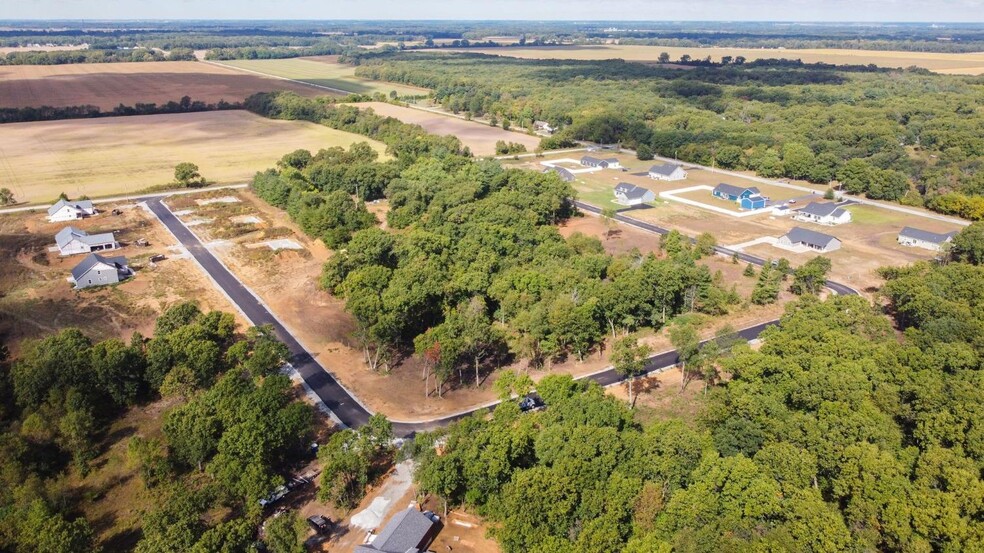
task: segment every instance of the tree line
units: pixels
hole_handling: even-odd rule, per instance
[[[491,417],[476,415],[444,429],[417,436],[410,450],[418,464],[414,477],[422,491],[435,495],[451,506],[468,506],[491,522],[491,534],[505,551],[610,552],[759,550],[810,551],[924,551],[975,550],[984,547],[984,481],[980,475],[984,460],[984,387],[980,383],[984,345],[984,267],[957,260],[942,265],[926,263],[884,270],[886,311],[858,296],[833,296],[823,302],[811,295],[790,305],[779,326],[765,330],[759,350],[738,344],[717,365],[730,378],[712,382],[696,421],[667,415],[641,424],[627,405],[597,387],[562,376],[546,376],[535,385],[547,408],[540,412],[522,413],[514,401],[502,403]],[[964,235],[963,252],[984,247],[979,229]],[[528,381],[512,392],[523,394],[533,387]]]
[[[215,103],[208,103],[197,100],[193,100],[188,96],[184,96],[178,101],[172,101],[159,105],[155,103],[138,103],[133,106],[127,106],[121,103],[110,111],[102,111],[98,106],[88,105],[83,105],[56,107],[49,106],[12,108],[0,108],[0,124],[9,123],[91,118],[121,116],[185,113],[226,110],[243,109],[243,104],[239,102],[232,103],[221,100]]]
[[[149,48],[104,49],[92,48],[74,50],[34,51],[11,52],[0,58],[0,65],[53,65],[91,63],[153,62],[164,61],[195,61],[193,51],[189,49],[175,49],[165,54],[161,51]]]
[[[290,379],[278,373],[290,354],[268,328],[258,327],[237,335],[233,315],[216,311],[203,313],[192,302],[175,305],[159,316],[152,339],[136,334],[127,342],[114,338],[95,343],[73,327],[23,345],[23,352],[14,360],[3,358],[0,466],[4,485],[0,497],[0,547],[9,551],[81,552],[98,550],[90,521],[79,515],[86,497],[74,495],[63,479],[69,469],[83,476],[99,468],[91,467],[109,427],[129,410],[161,397],[173,398],[178,404],[164,413],[160,437],[134,436],[127,443],[127,457],[153,499],[153,509],[143,516],[137,552],[246,550],[255,540],[255,530],[261,516],[258,500],[282,483],[282,470],[303,456],[312,425],[312,410],[293,398]],[[211,516],[217,509],[226,513],[220,517]]]

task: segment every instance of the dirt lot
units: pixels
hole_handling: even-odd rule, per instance
[[[462,51],[531,59],[566,59],[601,60],[618,58],[628,61],[656,61],[660,53],[667,52],[673,61],[686,54],[695,59],[703,59],[709,56],[716,62],[723,56],[743,56],[750,61],[771,58],[800,59],[807,63],[822,63],[860,65],[872,64],[890,68],[916,66],[942,73],[978,75],[984,73],[984,53],[951,54],[947,53],[830,49],[766,49],[719,47],[683,47],[628,45],[592,45],[588,46],[575,46],[477,49],[471,48]]]
[[[247,191],[215,191],[208,197],[236,196],[241,202],[200,205],[195,201],[205,196],[173,198],[167,203],[208,245],[260,297],[303,344],[369,407],[397,420],[426,419],[455,412],[496,399],[488,379],[477,389],[466,374],[463,385],[450,384],[442,399],[435,398],[433,392],[425,399],[421,368],[415,358],[407,359],[388,375],[369,371],[360,352],[352,341],[353,321],[344,309],[344,302],[318,289],[317,284],[322,265],[331,253],[323,245],[304,236],[281,211],[266,205]],[[619,227],[610,239],[603,241],[611,252],[638,250],[648,252],[658,249],[658,237],[629,228]],[[556,364],[548,371],[533,373],[534,380],[549,374],[563,373],[581,375],[600,370],[608,366],[605,352],[592,356],[579,363],[573,360]],[[748,297],[755,281],[740,275],[745,266],[732,264],[730,260],[716,257],[706,260],[713,271],[722,270],[724,282],[735,283],[740,294]],[[727,319],[736,329],[774,318],[783,310],[778,306],[744,308]],[[575,218],[560,230],[565,236],[577,232],[604,237],[607,229],[596,217]],[[267,248],[249,247],[275,238],[292,240],[304,249],[271,251]],[[672,349],[664,334],[644,338],[658,351]],[[233,224],[232,217],[257,216],[262,222],[246,225]],[[702,329],[709,336],[722,321],[709,321]],[[386,206],[377,204],[381,214]],[[513,368],[523,369],[522,362]]]
[[[0,340],[17,352],[22,339],[39,337],[67,327],[79,327],[94,340],[116,337],[128,340],[135,330],[151,336],[156,318],[169,305],[195,298],[203,309],[219,309],[238,314],[234,307],[218,292],[190,259],[182,259],[181,250],[172,248],[176,242],[151,214],[131,205],[120,205],[124,215],[114,216],[108,213],[114,206],[100,206],[104,213],[73,225],[90,232],[117,231],[117,239],[125,244],[144,237],[151,243],[149,247],[127,246],[113,253],[126,256],[137,272],[136,276],[119,285],[90,290],[74,291],[66,280],[71,270],[84,256],[61,257],[57,252],[46,251],[55,244],[53,235],[67,223],[47,223],[41,212],[0,215],[0,251],[5,262],[0,270]],[[169,258],[153,267],[147,262],[152,254],[165,254]]]
[[[305,96],[325,95],[330,92],[279,79],[275,79],[199,62],[151,62],[0,66],[0,107],[23,107],[93,105],[105,110],[110,110],[122,103],[129,106],[139,103],[164,103],[175,101],[186,95],[196,100],[212,103],[220,101],[237,102],[254,93],[281,90],[290,90]]]
[[[62,191],[74,197],[85,195],[93,197],[136,192],[173,181],[175,165],[185,161],[196,163],[205,179],[219,183],[239,183],[250,179],[256,172],[270,167],[284,154],[299,148],[316,150],[336,145],[346,147],[357,141],[371,142],[382,154],[385,147],[364,137],[307,122],[272,120],[239,110],[182,114],[121,117],[9,124],[0,126],[0,182],[11,189],[19,202],[50,202]]]
[[[532,153],[540,143],[540,137],[517,132],[508,131],[480,123],[416,109],[378,102],[358,103],[359,108],[367,107],[372,108],[377,114],[396,118],[406,123],[419,125],[432,134],[443,135],[454,135],[477,156],[495,155],[495,145],[497,141],[516,142],[524,145]]]

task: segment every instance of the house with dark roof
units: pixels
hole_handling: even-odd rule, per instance
[[[425,551],[440,530],[440,523],[437,516],[429,512],[422,512],[411,506],[394,516],[378,535],[374,536],[368,543],[354,547],[354,553],[419,553]]]
[[[64,256],[108,250],[116,249],[120,246],[116,241],[113,233],[103,233],[91,235],[84,231],[71,226],[67,226],[57,233],[55,238],[60,254]]]
[[[812,202],[806,206],[795,211],[793,215],[794,219],[801,221],[827,225],[837,225],[847,223],[851,221],[852,217],[850,212],[834,203],[830,202]]]
[[[668,164],[658,164],[650,167],[648,173],[649,177],[656,180],[671,181],[682,180],[687,177],[687,172],[678,164],[666,163]]]
[[[719,183],[712,191],[712,196],[725,200],[740,203],[741,199],[753,196],[760,196],[760,190],[756,187],[740,187],[724,183]]]
[[[80,289],[117,283],[129,277],[133,274],[128,265],[125,257],[104,257],[98,254],[91,253],[72,269],[71,277],[76,289]]]
[[[628,183],[619,183],[614,189],[615,202],[625,205],[637,205],[656,200],[655,193],[645,188]]]
[[[543,171],[546,173],[555,173],[565,182],[573,182],[575,179],[575,175],[569,170],[565,168],[561,167],[550,167]]]
[[[581,165],[588,167],[608,168],[609,166],[608,161],[590,156],[583,156],[580,161]]]
[[[69,221],[81,219],[90,216],[95,215],[96,211],[91,201],[87,200],[72,201],[61,199],[47,210],[47,217],[50,222]]]
[[[829,252],[837,250],[841,247],[841,241],[835,237],[822,233],[799,227],[794,227],[789,232],[778,239],[778,245],[788,247],[806,247],[821,252]]]
[[[917,247],[934,251],[940,251],[944,245],[950,242],[957,233],[955,232],[942,233],[942,234],[909,227],[904,227],[899,233],[897,239],[899,244],[910,247]]]

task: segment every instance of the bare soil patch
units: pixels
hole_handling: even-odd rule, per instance
[[[140,103],[153,103],[162,104],[188,96],[195,100],[213,103],[220,101],[237,102],[254,93],[288,90],[310,97],[328,94],[326,90],[320,90],[301,84],[238,71],[202,62],[182,61],[178,62],[151,62],[0,66],[0,105],[7,107],[23,107],[93,105],[105,111],[122,104],[130,106]]]

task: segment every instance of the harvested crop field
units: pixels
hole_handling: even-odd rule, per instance
[[[380,102],[366,102],[368,103],[353,104],[361,108],[372,108],[377,114],[396,118],[406,123],[419,125],[432,134],[441,135],[452,135],[458,137],[464,145],[469,147],[474,154],[482,156],[495,154],[495,145],[498,140],[523,144],[531,153],[539,145],[541,137],[510,131],[480,123],[427,111]]]
[[[401,96],[427,95],[429,90],[417,87],[355,77],[355,67],[337,63],[337,56],[317,56],[315,57],[262,60],[231,60],[212,63],[270,76],[297,81],[341,93],[373,94],[378,93],[388,94],[394,90]]]
[[[273,120],[239,110],[183,114],[103,118],[0,125],[0,182],[13,191],[16,199],[22,202],[51,202],[61,191],[75,197],[85,194],[93,197],[137,192],[152,186],[165,185],[173,180],[174,165],[186,161],[199,165],[202,175],[211,182],[226,183],[245,182],[258,171],[271,167],[284,154],[299,148],[315,151],[333,146],[347,147],[355,142],[367,141],[382,153],[385,146],[361,136],[306,122]]]
[[[720,61],[722,56],[743,56],[748,60],[776,58],[799,59],[807,63],[819,62],[842,65],[873,65],[891,68],[916,66],[940,73],[977,75],[984,74],[984,53],[948,53],[831,49],[776,49],[716,47],[683,47],[628,45],[588,45],[576,46],[515,48],[468,48],[461,51],[530,59],[575,59],[586,60],[623,59],[627,61],[655,62],[662,51],[668,53],[671,60],[678,60],[684,53],[695,59],[703,59],[709,56],[715,61]]]
[[[213,103],[223,100],[230,102],[240,101],[253,93],[280,90],[290,90],[306,96],[324,95],[328,92],[288,81],[250,74],[206,63],[189,62],[151,62],[0,66],[0,107],[23,107],[93,105],[107,111],[121,104],[131,106],[137,103],[164,103],[177,100],[186,95],[195,100]]]

